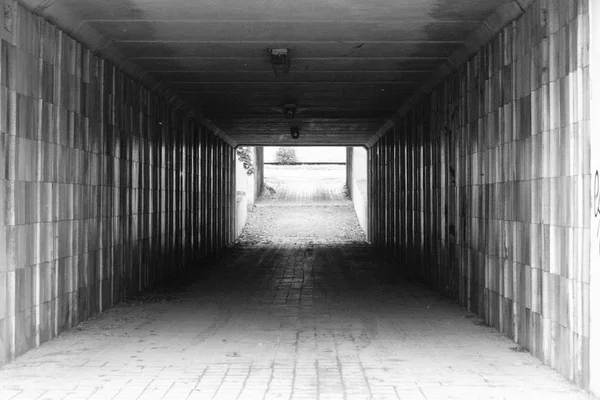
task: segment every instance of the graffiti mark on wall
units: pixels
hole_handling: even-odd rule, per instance
[[[13,29],[13,22],[15,11],[13,7],[14,7],[12,2],[5,2],[3,5],[4,24],[4,28],[7,32],[12,33]]]
[[[597,224],[596,233],[596,238],[598,242],[598,250],[600,254],[600,174],[598,170],[596,170],[594,178],[593,201],[593,206],[594,218]]]

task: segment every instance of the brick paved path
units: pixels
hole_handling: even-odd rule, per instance
[[[381,258],[367,245],[356,240],[331,239],[327,230],[314,230],[312,235],[280,235],[269,227],[260,240],[241,242],[225,255],[190,270],[162,290],[128,302],[80,325],[76,328],[0,369],[0,399],[398,399],[536,399],[588,399],[561,377],[528,354],[513,351],[514,344],[492,328],[487,327],[453,303],[417,283],[403,280],[393,262]],[[341,207],[333,213],[329,207],[316,206],[309,210],[315,221],[335,215],[352,225],[352,209]],[[268,207],[263,204],[250,229],[260,229],[260,214],[266,219]]]

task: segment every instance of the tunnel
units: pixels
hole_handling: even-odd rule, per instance
[[[245,0],[0,0],[0,355],[0,399],[192,398],[221,399],[299,399],[594,398],[600,395],[600,235],[600,8],[597,0]],[[258,208],[248,208],[265,189],[264,150],[270,146],[345,146],[345,199],[339,205],[362,240],[316,240],[275,237],[270,243],[239,244]],[[305,210],[307,229],[327,221],[332,213],[321,204]],[[245,150],[253,169],[250,179],[240,164]],[[252,180],[247,192],[238,188],[241,178]]]

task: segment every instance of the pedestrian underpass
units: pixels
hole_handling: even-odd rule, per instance
[[[367,2],[169,1],[109,0],[1,0],[0,50],[0,398],[52,398],[129,397],[150,390],[143,397],[247,397],[428,398],[535,397],[534,390],[549,398],[600,391],[599,281],[598,134],[598,4],[589,0],[421,0]],[[324,191],[304,192],[305,205],[294,204],[294,197],[256,200],[265,187],[265,146],[346,146],[345,201],[323,206]],[[240,151],[246,147],[255,167],[254,181],[238,189]],[[241,236],[246,225],[265,229],[251,244]],[[317,224],[340,219],[345,231]],[[303,222],[303,232],[294,232],[287,220]]]

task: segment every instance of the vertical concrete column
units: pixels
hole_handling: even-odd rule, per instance
[[[351,199],[352,198],[352,194],[353,188],[352,190],[353,182],[352,184],[353,178],[353,148],[351,147],[347,147],[346,150],[346,185],[347,191]]]
[[[600,109],[600,3],[596,1],[590,1],[590,32],[591,36],[590,51],[591,109],[595,111],[591,113],[590,156],[590,178],[589,182],[591,210],[589,214],[590,222],[590,244],[589,248],[590,282],[588,291],[584,292],[583,302],[587,302],[590,312],[590,388],[593,393],[600,396],[600,113],[596,112]]]
[[[348,179],[349,183],[349,192],[360,225],[367,237],[369,232],[368,221],[368,190],[367,177],[368,173],[367,156],[367,150],[362,147],[349,148],[349,153],[348,162],[350,166]]]
[[[256,174],[255,181],[255,193],[256,197],[260,196],[264,187],[264,147],[255,147],[255,176]]]

